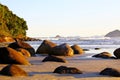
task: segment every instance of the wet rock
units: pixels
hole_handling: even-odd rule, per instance
[[[106,68],[100,72],[100,75],[105,75],[117,77],[120,77],[120,71],[116,69],[112,68]]]
[[[83,51],[89,51],[89,49],[83,49]]]
[[[52,50],[53,46],[54,47],[58,45],[48,40],[44,40],[38,48],[36,52],[36,54],[49,54]]]
[[[116,48],[118,49],[114,50],[113,54],[115,55],[117,59],[120,59],[120,48]]]
[[[84,53],[83,49],[78,45],[76,44],[70,47],[73,49],[75,55],[76,54],[83,54]]]
[[[107,52],[102,52],[102,53],[94,55],[91,57],[101,58],[105,58],[106,59],[110,58],[113,59],[111,58],[115,59],[115,57],[111,56],[113,55]]]
[[[16,39],[16,42],[14,42],[8,45],[10,46],[7,47],[10,47],[14,49],[21,48],[28,50],[30,52],[31,56],[35,56],[35,52],[34,48],[27,43],[24,42],[20,40]]]
[[[73,56],[73,50],[70,46],[70,45],[65,43],[60,45],[59,45],[52,48],[52,52],[49,54],[51,55],[64,56]]]
[[[50,55],[46,57],[41,61],[44,62],[50,61],[55,62],[61,62],[66,63],[67,61],[65,59],[61,58],[51,55]]]
[[[95,50],[100,50],[100,48],[95,48]]]
[[[72,67],[60,66],[56,68],[53,73],[66,74],[82,74],[82,71],[81,71],[76,68]]]

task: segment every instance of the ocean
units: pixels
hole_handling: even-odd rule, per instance
[[[76,59],[79,58],[77,59],[82,58],[83,59],[90,58],[94,58],[92,56],[99,53],[104,52],[109,52],[110,53],[114,56],[113,52],[114,52],[115,49],[120,48],[120,39],[118,38],[111,38],[113,39],[108,38],[110,39],[106,38],[108,39],[104,38],[100,39],[102,38],[97,39],[99,38],[93,38],[95,39],[91,38],[93,39],[89,38],[86,39],[85,37],[85,39],[81,38],[83,39],[73,38],[61,38],[63,39],[59,38],[59,39],[54,38],[50,38],[48,39],[55,43],[59,45],[64,43],[68,43],[70,45],[78,44],[81,48],[89,50],[87,52],[86,50],[84,54],[79,56],[77,54]],[[40,46],[44,39],[40,41],[27,41],[27,43],[31,45],[36,51],[39,46]],[[94,48],[99,48],[97,49]]]

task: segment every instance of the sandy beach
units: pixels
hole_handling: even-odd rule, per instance
[[[0,75],[0,80],[120,80],[120,78],[118,77],[114,77],[99,75],[99,72],[105,68],[108,67],[115,68],[119,69],[120,65],[120,60],[106,59],[89,58],[87,59],[77,59],[76,57],[80,56],[81,55],[76,55],[72,57],[63,57],[68,61],[67,63],[53,62],[41,62],[44,58],[46,56],[32,57],[28,58],[28,59],[32,65],[26,66],[28,65],[17,65],[20,67],[24,70],[30,75],[26,77],[12,77]],[[61,66],[61,65],[71,67],[75,67],[82,71],[84,73],[82,74],[60,74],[52,73],[56,67]],[[1,69],[8,64],[0,64],[0,69]]]
[[[1,0],[0,3],[0,80],[120,80],[120,0],[35,0],[37,1],[29,0]],[[54,60],[59,62],[43,62],[47,60]],[[107,71],[103,71],[107,69]],[[119,77],[112,77],[117,76]]]

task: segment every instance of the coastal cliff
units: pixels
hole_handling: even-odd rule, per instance
[[[3,41],[4,43],[4,38],[8,37],[15,38],[22,38],[26,37],[26,30],[28,30],[28,27],[25,20],[24,19],[19,17],[11,11],[9,9],[7,6],[3,5],[0,3],[0,40],[3,40],[2,43]]]

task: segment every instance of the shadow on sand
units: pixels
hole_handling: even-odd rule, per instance
[[[58,74],[50,72],[29,72],[29,75],[32,76],[36,75],[37,73],[38,75],[45,74],[51,74],[49,75],[53,74],[51,75],[58,77],[71,76],[75,78],[90,78],[95,77],[99,77],[103,76],[98,74],[100,73],[96,72],[89,73],[77,74]]]

